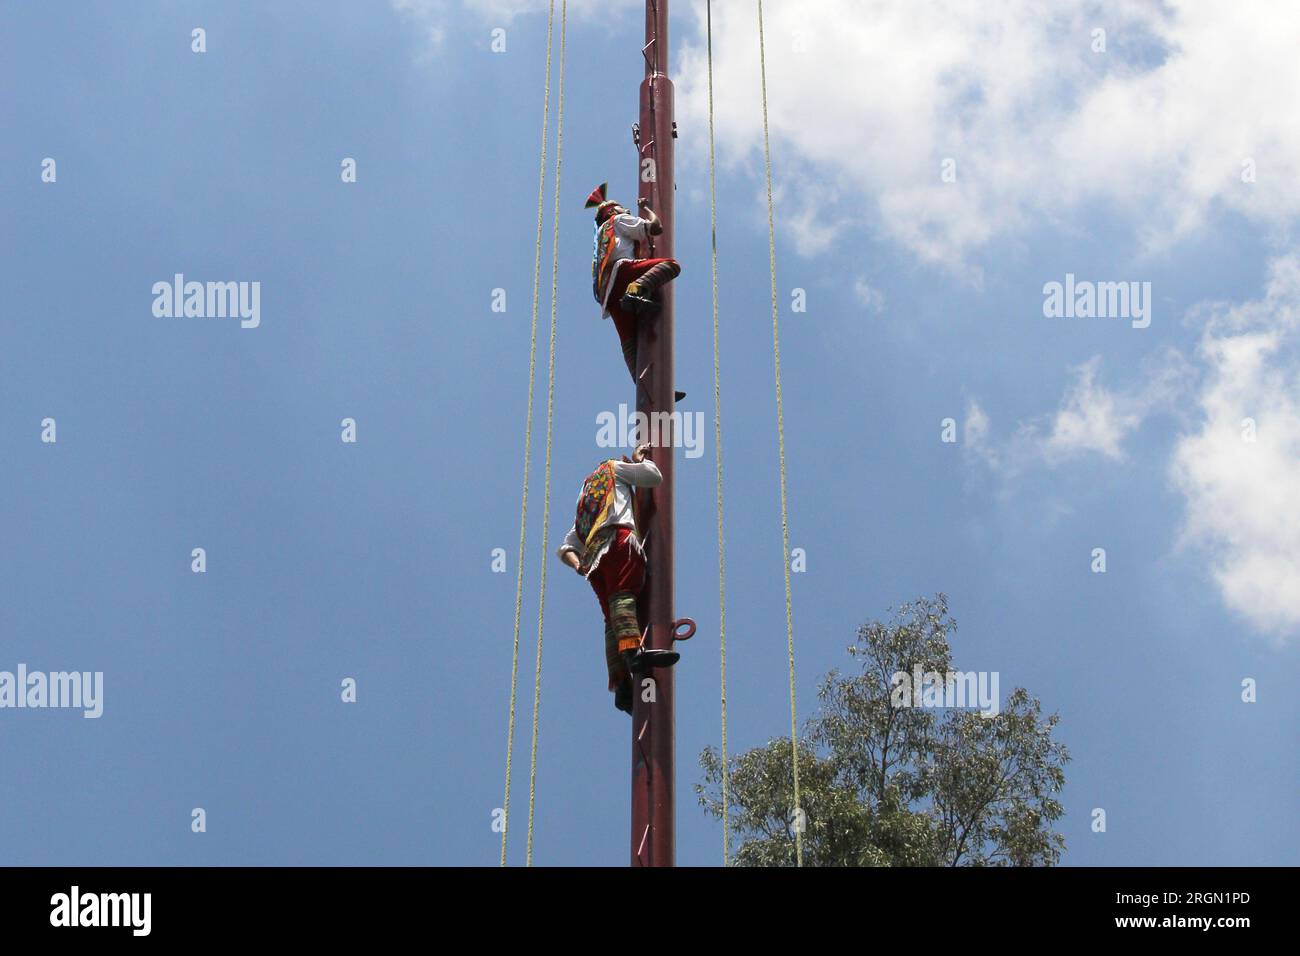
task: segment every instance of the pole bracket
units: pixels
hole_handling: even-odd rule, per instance
[[[672,639],[674,642],[679,641],[685,641],[690,639],[696,634],[696,622],[692,619],[688,617],[675,620],[671,626]],[[683,627],[688,629],[685,634],[679,634],[678,631]]]

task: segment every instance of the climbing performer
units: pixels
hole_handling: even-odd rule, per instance
[[[592,272],[594,297],[602,307],[602,318],[612,317],[621,343],[624,359],[632,378],[636,381],[637,324],[640,316],[653,316],[660,304],[655,291],[681,274],[680,264],[673,258],[637,258],[638,244],[649,242],[651,236],[662,234],[663,226],[646,199],[638,199],[638,208],[642,215],[633,215],[615,201],[607,198],[607,183],[603,183],[589,194],[585,208],[595,208],[595,233]]]
[[[680,655],[673,651],[642,648],[636,603],[644,582],[645,559],[636,524],[635,489],[659,486],[663,477],[654,462],[645,458],[649,445],[638,445],[631,458],[611,459],[601,462],[586,478],[578,495],[575,521],[557,552],[558,558],[588,580],[600,603],[605,625],[605,652],[610,691],[614,692],[616,708],[632,714],[633,678],[655,667],[669,667],[676,663]]]

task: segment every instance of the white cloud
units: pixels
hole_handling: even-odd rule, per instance
[[[1000,4],[902,0],[824,0],[811,4],[790,1],[765,4],[768,89],[775,169],[786,190],[780,218],[803,252],[816,251],[826,235],[847,224],[897,241],[922,259],[964,272],[968,256],[998,239],[1034,224],[1078,222],[1079,209],[1099,203],[1125,219],[1148,249],[1167,243],[1202,225],[1217,206],[1262,224],[1286,224],[1300,212],[1300,123],[1293,122],[1300,89],[1294,39],[1300,31],[1300,5],[1288,0],[1230,4],[1199,0],[1075,2],[1068,0],[1006,0]],[[713,12],[715,92],[719,158],[730,167],[747,165],[758,174],[762,143],[757,27],[753,4],[716,4]],[[703,43],[692,37],[677,64],[679,123],[702,132],[682,142],[700,149],[707,116]],[[1108,51],[1093,52],[1092,29],[1106,28]],[[956,182],[940,181],[945,157],[956,161]],[[1257,182],[1242,182],[1242,162],[1255,161]],[[699,35],[703,36],[703,5],[696,5]]]
[[[1199,430],[1180,439],[1171,464],[1172,479],[1186,497],[1185,541],[1203,547],[1211,558],[1213,575],[1226,604],[1243,615],[1256,627],[1280,638],[1300,634],[1300,382],[1295,355],[1300,345],[1300,257],[1275,260],[1264,298],[1235,307],[1222,305],[1204,310],[1208,318],[1199,353],[1210,369],[1198,402],[1202,418]],[[1247,441],[1247,418],[1253,419],[1257,440]]]
[[[1021,423],[1007,440],[996,441],[989,418],[975,400],[968,403],[966,438],[967,449],[1001,479],[1004,489],[1029,467],[1055,467],[1089,454],[1113,462],[1126,458],[1125,442],[1156,412],[1188,417],[1168,464],[1172,482],[1185,499],[1182,544],[1203,550],[1224,603],[1247,619],[1252,626],[1281,640],[1300,636],[1300,253],[1273,260],[1264,296],[1241,304],[1213,303],[1194,308],[1188,317],[1204,324],[1195,367],[1174,350],[1154,357],[1133,389],[1105,387],[1100,356],[1079,365],[1057,412]]]
[[[854,282],[853,291],[855,298],[870,311],[879,314],[884,311],[885,298],[883,293],[869,284],[866,280],[859,277]]]
[[[1260,225],[1287,228],[1300,214],[1300,124],[1292,120],[1300,92],[1293,40],[1300,31],[1300,5],[1291,0],[1253,0],[1249,5],[1182,0],[1007,0],[996,4],[903,0],[771,0],[765,7],[769,107],[781,227],[803,255],[815,255],[846,229],[883,237],[978,284],[982,273],[970,260],[982,249],[1034,226],[1076,229],[1082,212],[1100,205],[1127,223],[1144,248],[1157,249],[1204,225],[1217,210],[1231,210]],[[726,166],[759,172],[762,138],[756,7],[749,3],[713,5],[718,159]],[[703,4],[676,7],[673,63],[682,149],[703,157],[707,116]],[[549,0],[389,0],[394,10],[426,35],[428,51],[438,51],[457,12],[466,13],[486,28],[546,14]],[[569,18],[624,33],[640,34],[639,0],[569,0]],[[1107,52],[1094,52],[1094,29],[1107,30]],[[945,159],[955,163],[956,182],[941,179]],[[1245,162],[1253,164],[1255,182],[1242,182]],[[681,28],[693,14],[695,31]]]
[[[968,401],[963,436],[966,448],[971,453],[983,459],[990,467],[997,468],[999,464],[998,454],[990,442],[990,423],[987,415],[977,401],[972,399]]]
[[[1124,458],[1121,443],[1124,438],[1140,424],[1141,418],[1135,403],[1125,401],[1095,382],[1101,356],[1096,356],[1076,369],[1077,379],[1054,418],[1050,432],[1042,447],[1048,458],[1057,459],[1093,451],[1113,460]]]
[[[1109,388],[1101,383],[1102,359],[1098,354],[1073,369],[1073,379],[1054,413],[1019,422],[1012,436],[1000,443],[993,437],[990,419],[973,399],[968,405],[966,442],[984,463],[1008,481],[1032,466],[1055,466],[1093,454],[1117,463],[1128,457],[1123,444],[1152,415],[1175,410],[1180,400],[1188,395],[1194,370],[1177,350],[1170,349],[1152,356],[1144,365],[1140,386],[1128,389]]]
[[[440,49],[445,37],[445,22],[447,11],[446,0],[390,0],[393,9],[405,20],[416,25],[418,29],[422,30],[426,54],[432,54]]]

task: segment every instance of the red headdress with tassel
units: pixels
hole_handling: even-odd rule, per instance
[[[588,197],[584,208],[596,208],[596,222],[602,222],[613,208],[618,205],[616,201],[607,199],[607,193],[608,183],[606,182],[591,191]]]

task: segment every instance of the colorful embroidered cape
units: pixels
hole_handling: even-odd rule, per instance
[[[605,460],[585,479],[578,502],[575,520],[575,530],[584,547],[590,549],[594,538],[606,521],[615,501],[615,479],[613,460]]]
[[[616,460],[612,459],[600,463],[584,481],[579,498],[575,516],[574,533],[582,543],[579,570],[584,576],[589,575],[615,540],[622,526],[610,523],[616,499],[617,478],[615,470]],[[632,520],[630,546],[640,553],[638,507],[635,489],[631,489]]]

